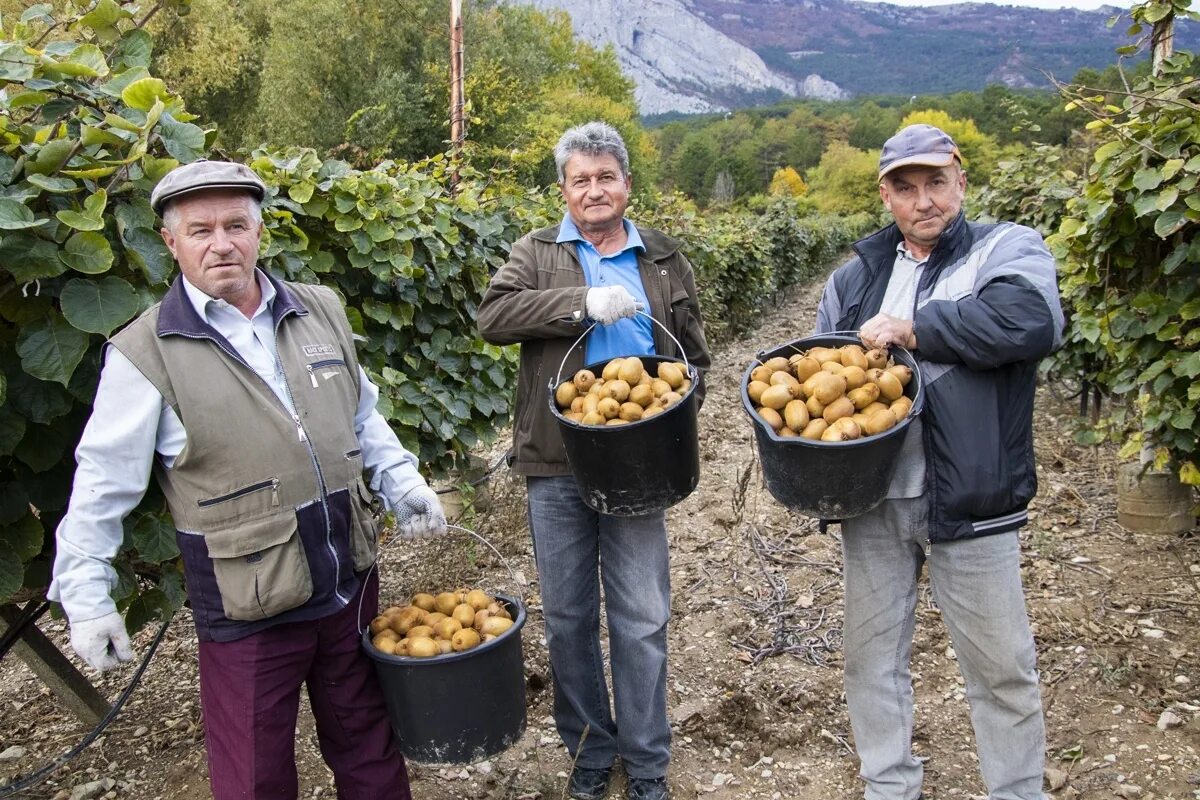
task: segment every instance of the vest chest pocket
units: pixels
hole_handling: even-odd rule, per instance
[[[313,592],[312,576],[300,537],[296,515],[291,512],[237,525],[229,530],[205,533],[204,538],[221,598],[225,616],[232,620],[253,621],[265,619],[299,606],[309,600]]]

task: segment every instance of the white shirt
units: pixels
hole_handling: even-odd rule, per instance
[[[881,306],[880,311],[902,320],[913,320],[917,290],[927,259],[916,260],[901,241],[897,247],[897,254]],[[924,492],[926,467],[921,420],[915,417],[911,422],[898,459],[898,465],[887,494],[888,499],[920,497]]]
[[[155,453],[169,469],[187,441],[186,428],[150,381],[117,349],[108,346],[90,417],[76,451],[77,465],[68,511],[57,529],[57,550],[48,598],[62,603],[70,621],[93,619],[116,610],[110,595],[118,580],[111,563],[123,541],[122,520],[138,505],[149,484]],[[263,272],[255,270],[263,300],[249,319],[226,301],[209,297],[183,278],[185,293],[199,315],[225,338],[289,409],[294,412],[278,358],[271,307],[277,292]],[[393,509],[410,490],[424,484],[416,457],[403,448],[376,406],[379,391],[359,366],[360,392],[354,423],[366,471],[371,474],[371,489],[382,496],[385,506]]]

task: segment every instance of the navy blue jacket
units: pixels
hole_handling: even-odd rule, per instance
[[[971,223],[960,213],[938,240],[921,275],[913,317],[917,359],[925,382],[925,406],[922,412],[930,541],[950,541],[1016,530],[1027,521],[1027,505],[1037,491],[1032,432],[1032,416],[1038,361],[1060,345],[1064,322],[1057,288],[1055,263],[1036,230],[1010,223],[988,224]],[[855,330],[879,312],[902,235],[894,223],[854,244],[855,256],[835,271],[825,288],[818,312],[817,332]]]

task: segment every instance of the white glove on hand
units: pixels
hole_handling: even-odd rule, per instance
[[[435,492],[426,485],[411,489],[400,501],[394,510],[398,528],[398,534],[404,538],[420,538],[445,534],[447,523],[442,506]]]
[[[613,324],[620,319],[635,316],[637,309],[637,301],[624,286],[617,286],[592,288],[587,291],[585,298],[585,306],[588,317],[605,326]]]
[[[70,643],[78,655],[92,668],[102,672],[132,659],[133,655],[131,644],[122,617],[115,611],[98,618],[70,623]]]

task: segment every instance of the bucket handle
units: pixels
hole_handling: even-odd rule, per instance
[[[685,364],[685,371],[689,376],[691,372],[691,366],[683,346],[668,328],[650,314],[646,313],[643,305],[639,303],[635,314],[645,317],[660,328],[676,346]],[[599,323],[593,322],[574,342],[564,355],[559,367],[554,381],[549,384],[549,388],[553,391],[561,382],[561,377],[565,364],[571,353]]]
[[[922,380],[919,384],[921,391],[914,405],[914,416],[919,415],[923,409],[924,403],[924,381]],[[861,331],[849,330],[822,331],[819,335],[839,336],[837,335],[859,336]],[[920,375],[920,367],[917,360],[908,349],[900,345],[890,345],[889,348],[894,347],[904,352],[911,359],[917,370]],[[760,356],[765,355],[767,351],[763,350],[756,355]],[[761,358],[758,358],[759,363],[762,364]]]
[[[479,541],[485,546],[498,558],[508,571],[514,583],[519,586],[525,586],[527,582],[520,578],[509,562],[491,542],[481,535],[467,528],[452,524],[446,524],[447,530],[456,530],[465,533]],[[366,628],[362,621],[362,605],[365,593],[360,591],[356,618],[356,622],[360,636]],[[369,579],[372,571],[376,571],[380,558],[378,554],[362,580],[364,586]],[[387,543],[389,544],[396,539],[403,538],[397,536]],[[384,548],[380,547],[380,555]]]

